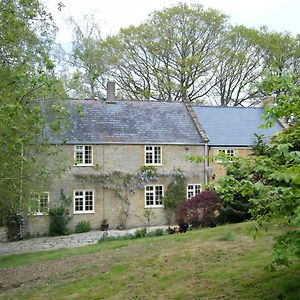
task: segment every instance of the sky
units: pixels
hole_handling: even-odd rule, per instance
[[[300,0],[193,0],[180,1],[172,0],[76,0],[43,0],[59,29],[57,36],[57,41],[64,44],[70,43],[72,39],[72,31],[70,25],[66,25],[66,20],[71,16],[78,22],[85,15],[89,15],[93,14],[100,28],[103,37],[109,34],[116,34],[120,28],[138,24],[145,20],[150,13],[155,10],[161,10],[166,7],[174,6],[180,2],[190,4],[194,3],[201,4],[206,8],[214,8],[230,16],[230,20],[231,24],[242,24],[248,27],[258,28],[265,25],[271,30],[280,31],[288,31],[295,35],[300,33]],[[65,5],[61,10],[58,10],[58,3],[61,2]]]

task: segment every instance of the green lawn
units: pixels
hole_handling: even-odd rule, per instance
[[[270,262],[270,256],[273,239],[276,229],[272,228],[254,240],[252,236],[253,222],[222,226],[211,229],[194,230],[185,234],[178,234],[152,238],[146,238],[135,240],[112,241],[86,247],[0,257],[0,298],[7,299],[261,299],[300,299],[300,262],[295,262],[290,269],[281,268],[275,272],[270,272],[266,267]]]

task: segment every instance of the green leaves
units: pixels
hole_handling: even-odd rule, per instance
[[[29,198],[30,189],[35,189],[34,184],[46,177],[45,166],[46,159],[40,164],[42,160],[37,158],[45,155],[48,159],[48,154],[52,151],[48,148],[41,151],[41,145],[36,144],[37,139],[41,137],[45,124],[45,120],[41,110],[40,98],[58,97],[64,92],[53,73],[54,64],[51,59],[49,53],[55,28],[51,20],[51,16],[45,11],[43,5],[37,0],[5,0],[0,2],[0,42],[1,46],[0,55],[0,137],[0,162],[2,167],[0,171],[0,218],[11,206],[26,210],[26,203]]]
[[[254,206],[251,210],[252,216],[260,223],[265,221],[276,220],[277,225],[284,228],[285,233],[277,238],[272,259],[276,263],[282,264],[288,266],[292,256],[300,257],[300,159],[300,134],[299,125],[300,98],[299,87],[293,83],[293,76],[284,74],[281,78],[272,76],[261,85],[266,88],[267,94],[278,95],[272,100],[275,106],[271,106],[266,109],[266,119],[269,123],[277,117],[284,117],[292,123],[291,127],[282,131],[272,139],[270,144],[261,147],[261,145],[254,147],[256,155],[247,160],[240,159],[238,165],[233,163],[227,169],[229,175],[222,178],[218,181],[220,197],[226,201],[231,201],[234,194],[240,193],[243,197],[250,197],[250,200]],[[240,174],[244,175],[243,179]]]

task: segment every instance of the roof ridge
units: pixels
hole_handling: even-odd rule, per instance
[[[252,106],[247,107],[233,106],[219,106],[215,105],[217,106],[211,105],[201,105],[193,104],[190,106],[194,107],[205,108],[216,108],[233,109],[233,108],[240,109],[264,109],[263,107],[259,106],[256,107]]]
[[[208,142],[209,140],[209,139],[205,131],[200,122],[198,117],[197,117],[195,112],[192,107],[191,103],[187,102],[188,101],[183,101],[188,112],[191,118],[195,125],[197,130],[204,141],[204,142]]]

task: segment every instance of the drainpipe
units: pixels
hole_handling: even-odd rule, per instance
[[[209,184],[208,183],[208,143],[205,143],[204,148],[204,153],[205,157],[204,162],[204,171],[205,185]]]
[[[102,207],[102,216],[103,216],[102,220],[104,220],[106,215],[105,212],[105,189],[104,184],[103,182],[102,191],[102,202],[103,200]],[[103,168],[103,172],[105,172],[105,146],[103,143],[102,148],[103,146],[102,150],[103,162],[102,160],[103,164],[102,162]]]

